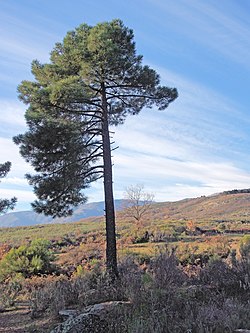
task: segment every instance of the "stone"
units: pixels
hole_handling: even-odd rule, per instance
[[[70,317],[74,317],[78,315],[79,314],[80,314],[78,310],[72,309],[67,309],[59,311],[59,316],[63,317],[61,318],[66,318],[68,319]]]
[[[61,315],[68,316],[67,320],[59,325],[49,333],[82,333],[86,332],[90,333],[106,333],[108,328],[108,323],[107,318],[108,314],[112,312],[116,308],[120,306],[127,306],[131,304],[130,302],[122,301],[110,301],[89,306],[83,309],[80,314],[77,314],[74,309],[72,313],[70,310],[64,310],[60,311]]]

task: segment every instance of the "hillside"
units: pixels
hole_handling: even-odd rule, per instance
[[[92,217],[99,217],[104,215],[104,202],[92,202],[94,203],[89,203],[81,205],[75,209],[73,215],[68,217],[58,218],[53,219],[52,217],[47,217],[42,214],[38,214],[32,211],[26,211],[14,212],[6,214],[0,216],[0,227],[11,227],[26,226],[30,226],[39,224],[58,223],[62,223],[78,221],[85,218]],[[125,200],[115,200],[115,206],[118,211],[122,209],[124,204]]]
[[[241,220],[246,221],[250,220],[250,193],[240,193],[232,194],[221,193],[219,194],[206,197],[204,196],[192,199],[185,199],[177,202],[159,203],[155,204],[151,213],[153,218],[158,220],[161,219],[167,220],[171,219],[176,220],[184,219],[205,220],[211,220],[211,219],[220,221],[223,220]]]

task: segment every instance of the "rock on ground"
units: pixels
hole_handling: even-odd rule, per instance
[[[113,301],[109,302],[101,303],[86,307],[80,314],[74,313],[69,312],[69,318],[64,322],[59,325],[49,333],[82,333],[86,332],[90,333],[106,333],[108,328],[108,323],[107,316],[116,308],[130,305],[130,302],[118,301]],[[62,314],[68,313],[67,311],[63,309]]]

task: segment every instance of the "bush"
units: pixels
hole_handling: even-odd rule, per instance
[[[20,293],[22,290],[22,278],[21,276],[17,276],[13,279],[8,279],[2,283],[1,282],[0,289],[0,309],[3,309],[14,306]]]
[[[174,253],[170,253],[166,252],[161,254],[153,260],[152,259],[151,268],[151,272],[154,278],[155,283],[157,287],[163,288],[180,285],[185,281],[186,277],[179,265],[179,263]]]
[[[4,244],[0,245],[0,260],[10,251],[11,247],[9,244]]]
[[[234,267],[230,267],[225,261],[218,257],[214,257],[210,259],[208,264],[201,272],[200,276],[200,280],[202,284],[209,285],[219,291],[223,291],[226,295],[230,295],[232,296],[238,294],[240,286],[238,276],[237,278],[237,273]]]
[[[63,276],[55,277],[51,279],[44,278],[44,282],[42,287],[36,289],[35,285],[31,286],[30,295],[30,304],[31,314],[33,318],[37,317],[45,312],[47,312],[53,315],[58,315],[58,312],[67,306],[77,301],[77,295],[74,291],[71,283],[67,278]]]
[[[134,244],[145,243],[149,242],[150,236],[149,232],[147,231],[144,232],[140,234],[135,237],[133,242]]]
[[[46,274],[52,272],[53,268],[52,263],[55,258],[51,251],[49,250],[50,242],[46,240],[41,239],[37,239],[32,241],[30,245],[23,245],[17,248],[12,248],[3,258],[0,262],[0,280],[3,280],[8,277],[12,277],[20,274],[24,277],[29,277],[33,275]]]
[[[85,306],[112,300],[120,300],[124,298],[121,292],[119,281],[114,282],[110,280],[110,277],[101,270],[101,268],[96,267],[91,271],[82,271],[80,276],[74,275],[70,278],[68,278],[62,275],[52,278],[44,278],[40,281],[37,281],[41,285],[38,288],[36,283],[29,286],[30,302],[30,306],[33,317],[37,317],[45,312],[55,315],[58,314],[58,311],[66,307],[73,306],[77,306],[81,308]]]
[[[243,260],[250,263],[250,235],[244,235],[240,243],[240,253]]]

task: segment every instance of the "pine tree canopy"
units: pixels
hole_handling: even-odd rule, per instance
[[[33,204],[35,211],[54,216],[63,216],[72,213],[72,208],[87,200],[82,190],[105,174],[105,158],[110,148],[108,129],[110,125],[116,126],[123,123],[129,114],[133,115],[137,114],[145,107],[150,108],[155,105],[160,111],[166,109],[170,103],[177,98],[177,89],[161,86],[159,76],[153,69],[142,64],[142,56],[136,54],[133,31],[129,29],[118,19],[93,26],[82,24],[73,31],[67,33],[62,43],[57,43],[51,53],[49,63],[43,64],[36,60],[32,64],[32,72],[34,76],[34,81],[23,81],[18,88],[20,98],[28,107],[25,116],[29,131],[14,138],[14,142],[20,146],[21,155],[34,167],[35,175],[27,175],[28,182],[34,187],[34,191],[38,199]]]

